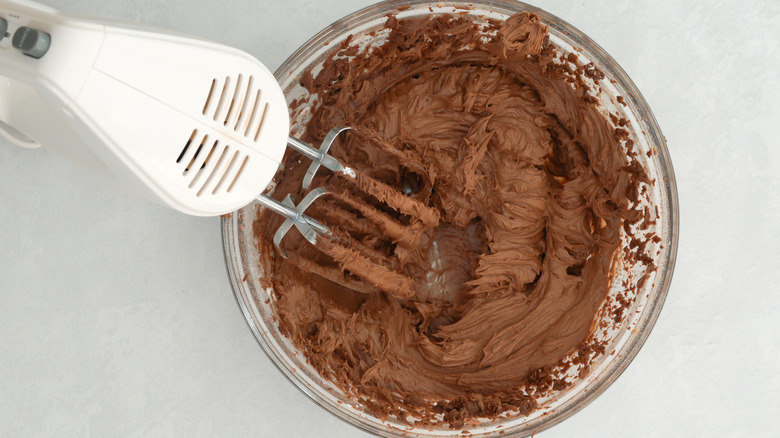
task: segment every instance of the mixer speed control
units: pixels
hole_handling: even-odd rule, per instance
[[[51,43],[51,38],[48,33],[24,26],[17,29],[13,36],[12,43],[14,47],[20,50],[27,55],[36,58],[40,58],[45,55],[49,48]]]
[[[0,40],[2,40],[6,35],[8,28],[8,23],[6,19],[0,18]]]

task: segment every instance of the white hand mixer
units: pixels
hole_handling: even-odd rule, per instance
[[[357,190],[369,191],[383,184],[356,173],[326,153],[338,134],[349,128],[335,127],[317,149],[288,135],[290,123],[286,100],[272,73],[254,57],[232,48],[146,26],[72,17],[36,3],[0,0],[0,135],[18,146],[32,148],[44,145],[92,171],[116,181],[137,194],[191,215],[214,216],[232,212],[254,201],[287,218],[274,237],[276,247],[289,229],[295,225],[308,241],[317,245],[318,236],[327,236],[326,247],[346,246],[344,232],[337,239],[323,223],[302,214],[316,198],[326,193],[323,188],[314,189],[296,206],[289,195],[282,204],[263,194],[278,170],[287,145],[313,161],[302,183],[305,190],[321,165],[358,183]],[[353,251],[350,243],[347,256],[342,253],[339,264],[351,262],[353,273],[371,282],[378,268],[386,275],[396,276],[381,257],[365,248]],[[436,211],[388,188],[380,201],[412,218],[424,211],[429,226],[439,220]],[[372,287],[298,258],[299,266],[357,290],[369,291]],[[362,202],[351,199],[348,209],[361,212],[359,219],[379,223],[397,223],[393,217]],[[396,295],[408,295],[410,281],[399,274]],[[414,239],[408,239],[407,246],[415,246]]]
[[[29,149],[44,145],[92,171],[111,178],[139,195],[191,215],[214,216],[234,211],[255,200],[303,226],[312,225],[322,233],[327,228],[290,207],[260,194],[267,188],[280,164],[287,145],[313,160],[313,173],[321,164],[335,171],[345,170],[335,159],[294,138],[288,138],[289,122],[287,102],[272,73],[260,61],[241,51],[199,39],[182,36],[146,26],[71,17],[37,3],[2,0],[0,8],[0,134],[12,143]]]

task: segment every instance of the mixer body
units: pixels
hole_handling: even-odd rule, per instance
[[[0,28],[7,27],[0,45],[0,133],[10,141],[25,148],[42,145],[61,154],[89,170],[120,182],[126,189],[190,215],[213,216],[233,211],[253,201],[269,185],[284,155],[290,128],[286,100],[271,72],[252,56],[233,48],[147,26],[71,17],[35,3],[0,1]]]

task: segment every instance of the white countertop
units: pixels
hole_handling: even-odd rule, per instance
[[[115,191],[45,149],[23,151],[0,140],[0,437],[92,437],[366,437],[363,433],[323,411],[285,380],[257,345],[234,300],[224,267],[218,219],[195,219]],[[780,2],[772,1],[587,1],[548,0],[534,3],[566,20],[593,38],[623,66],[644,94],[666,135],[677,177],[681,212],[680,243],[674,279],[663,312],[649,340],[626,372],[592,404],[541,437],[776,436],[780,431],[780,230],[780,143],[774,133],[780,122]],[[40,0],[68,12],[156,24],[233,45],[262,59],[272,70],[309,37],[338,18],[371,2],[363,0],[199,0]]]

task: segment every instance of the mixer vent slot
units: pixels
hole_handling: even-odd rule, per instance
[[[214,179],[216,174],[224,172],[223,164],[228,153],[231,147],[227,146],[221,150],[221,152],[215,155],[216,163],[213,168],[208,174],[206,179],[198,191],[196,196],[201,196],[206,189]]]
[[[180,153],[177,159],[176,158],[176,163],[180,163],[189,149],[198,131],[196,129],[194,130],[193,130],[191,135],[183,148]]]
[[[212,194],[216,194],[223,186],[228,178],[228,176],[234,168],[238,159],[239,155],[239,151],[236,151],[229,155],[226,148],[225,153],[229,157],[230,157],[229,161],[223,171],[221,171],[221,176],[211,192]]]
[[[202,113],[204,115],[206,114],[212,99],[217,83],[216,79],[215,78],[212,82],[209,92],[207,96],[206,101],[203,108]]]
[[[224,80],[215,78],[211,82],[202,111],[203,115],[240,135],[258,141],[269,107],[268,102],[263,100],[262,89],[256,88],[254,77],[240,74],[236,78],[228,76]]]
[[[235,185],[239,179],[249,160],[249,156],[245,156],[241,163],[241,164],[233,179],[231,183],[226,190],[231,193]]]
[[[202,166],[206,152],[207,147],[208,135],[200,136],[195,128],[180,153],[176,161],[177,164],[184,164],[184,168],[181,174],[186,176],[190,171],[198,166]]]
[[[195,187],[195,186],[204,174],[209,172],[205,170],[212,160],[212,158],[216,149],[219,144],[219,140],[216,140],[211,146],[201,151],[201,156],[204,157],[202,163],[198,157],[194,160],[197,164],[192,168],[197,168],[197,171],[194,176],[191,180],[188,187],[191,189]],[[208,152],[205,150],[208,149]]]

